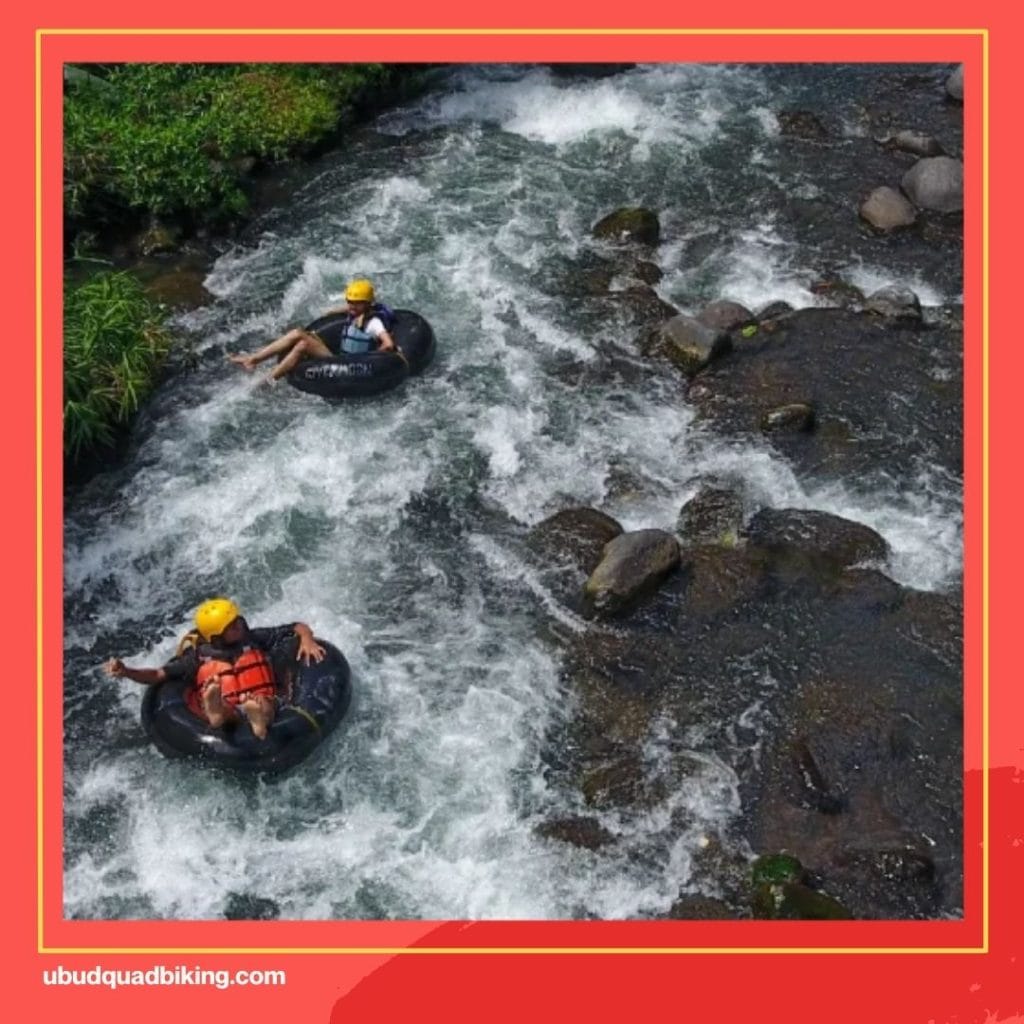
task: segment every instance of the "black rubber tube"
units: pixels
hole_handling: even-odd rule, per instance
[[[266,738],[259,741],[245,720],[216,730],[189,709],[184,696],[193,682],[172,681],[149,687],[143,698],[141,713],[142,724],[149,738],[163,755],[170,758],[192,758],[233,771],[274,774],[290,769],[302,761],[336,728],[347,712],[351,699],[350,669],[342,653],[330,643],[318,640],[326,651],[324,661],[300,664],[295,674],[290,701],[279,706]],[[288,645],[292,659],[296,647]]]
[[[286,380],[299,390],[328,398],[358,397],[375,394],[394,388],[409,375],[420,373],[433,359],[436,344],[433,329],[423,317],[411,310],[396,310],[394,323],[390,332],[400,353],[378,351],[356,355],[344,353],[336,357],[303,360],[286,375]],[[315,320],[304,329],[317,335],[331,345],[343,329],[347,319],[344,313],[333,313]]]

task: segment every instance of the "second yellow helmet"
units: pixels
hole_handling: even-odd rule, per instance
[[[203,603],[197,610],[195,616],[196,627],[205,640],[210,641],[213,637],[222,633],[237,618],[241,616],[240,610],[234,602],[225,598],[214,598]]]

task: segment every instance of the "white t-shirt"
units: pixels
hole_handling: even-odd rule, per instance
[[[373,338],[377,340],[386,329],[379,317],[373,315],[368,322],[363,325],[362,330]]]

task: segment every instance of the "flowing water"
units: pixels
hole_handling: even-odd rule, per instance
[[[603,814],[602,823],[619,838],[612,853],[575,848],[537,835],[539,822],[577,812],[579,799],[547,779],[545,739],[572,709],[549,626],[581,631],[585,626],[548,591],[524,552],[528,528],[566,505],[595,505],[629,528],[669,528],[703,471],[741,477],[763,505],[824,509],[874,526],[894,548],[888,571],[903,584],[936,591],[961,585],[961,482],[928,465],[913,482],[801,480],[764,444],[719,440],[695,424],[673,369],[639,357],[629,327],[559,294],[557,274],[590,251],[592,224],[618,206],[647,205],[662,217],[660,296],[689,313],[722,296],[758,308],[781,298],[799,307],[819,303],[810,286],[826,265],[859,286],[907,282],[929,307],[960,300],[959,267],[904,265],[896,248],[867,261],[851,232],[801,239],[784,214],[786,195],[814,199],[834,187],[780,135],[776,112],[817,98],[852,144],[864,134],[852,101],[887,69],[643,66],[605,79],[557,78],[547,68],[505,66],[449,68],[429,95],[353,134],[350,147],[323,158],[286,205],[262,217],[245,242],[219,258],[206,283],[215,300],[176,326],[193,340],[200,366],[165,383],[139,422],[129,462],[94,481],[65,508],[65,913],[74,918],[219,918],[232,891],[272,899],[284,918],[627,918],[664,913],[691,878],[690,855],[739,811],[736,763],[758,740],[758,704],[738,723],[734,750],[691,740],[694,771],[658,808]],[[348,654],[356,693],[349,717],[313,758],[280,781],[238,781],[159,757],[138,722],[142,686],[103,677],[98,666],[113,654],[149,666],[169,658],[200,600],[223,591],[236,599],[254,625],[304,620]],[[254,377],[226,364],[224,352],[249,349],[336,303],[346,279],[368,275],[388,304],[419,310],[436,328],[439,355],[427,373],[376,399],[332,405],[282,385],[256,388]],[[610,351],[627,372],[578,376]],[[646,754],[654,764],[667,737],[652,735]]]

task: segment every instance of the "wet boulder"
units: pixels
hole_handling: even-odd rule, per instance
[[[845,906],[833,897],[801,883],[785,882],[761,884],[755,888],[752,900],[752,907],[755,917],[770,920],[850,920],[853,916]]]
[[[688,894],[681,897],[674,902],[667,915],[668,919],[675,920],[735,920],[738,916],[735,910],[726,902],[717,898],[694,894]]]
[[[661,530],[649,529],[620,534],[605,546],[602,559],[584,586],[584,609],[593,615],[607,617],[622,613],[658,586],[662,580],[678,566],[680,561],[680,549],[675,537]]]
[[[922,158],[902,176],[901,188],[915,205],[921,208],[946,213],[963,210],[963,165],[961,161],[948,156]]]
[[[887,232],[913,225],[917,217],[916,209],[902,194],[887,186],[882,186],[874,190],[859,208],[860,216],[878,231]]]
[[[812,293],[823,299],[830,305],[838,308],[849,309],[859,309],[863,303],[864,297],[863,292],[855,286],[837,276],[828,275],[820,278],[811,284],[810,289]]]
[[[732,348],[732,340],[727,332],[710,327],[692,317],[680,314],[665,321],[651,331],[642,347],[646,350],[656,352],[664,356],[689,377],[693,377],[713,361],[719,358]]]
[[[605,545],[623,532],[622,528],[614,519],[595,509],[582,507],[563,509],[533,527],[527,538],[527,547],[540,575],[541,580],[558,601],[575,610],[581,610],[581,588],[584,581],[600,562]]]
[[[708,544],[734,545],[742,530],[744,515],[743,497],[735,490],[727,487],[703,486],[697,494],[683,505],[677,523],[677,532],[687,545]]]
[[[943,146],[933,137],[924,133],[908,129],[898,131],[890,137],[889,143],[893,148],[922,157],[932,157],[944,154]]]
[[[717,300],[707,305],[700,313],[697,318],[703,325],[718,331],[732,331],[754,321],[754,315],[750,310],[738,303],[726,300]]]
[[[527,542],[530,549],[545,559],[569,565],[589,574],[600,561],[603,549],[612,540],[623,532],[621,525],[613,518],[598,510],[586,506],[561,510],[542,521],[531,530]]]
[[[842,790],[828,775],[827,760],[820,749],[816,750],[816,744],[813,737],[798,736],[792,743],[791,752],[794,770],[793,774],[799,781],[799,795],[795,800],[804,806],[830,815],[842,812],[846,805],[846,797]]]
[[[823,879],[824,888],[861,917],[930,917],[940,904],[960,906],[962,878],[962,665],[959,660],[957,608],[939,595],[921,595],[928,600],[911,602],[912,591],[895,604],[873,600],[877,592],[869,578],[860,574],[856,587],[864,586],[867,601],[853,601],[854,591],[806,598],[806,624],[792,618],[798,631],[787,638],[793,644],[813,635],[821,670],[797,673],[787,693],[786,726],[765,741],[758,774],[749,778],[743,804],[749,817],[748,838],[756,849],[786,849]]]
[[[945,85],[946,93],[950,98],[959,102],[963,102],[964,95],[963,78],[963,66],[959,65],[947,79]]]
[[[586,249],[573,257],[554,257],[544,262],[534,280],[534,284],[538,289],[555,296],[577,298],[607,295],[616,270],[613,260]]]
[[[759,323],[772,322],[784,317],[794,312],[794,308],[790,303],[779,300],[770,303],[757,312],[756,317]]]
[[[589,850],[596,850],[615,841],[615,836],[592,817],[574,816],[541,823],[535,830],[538,835]]]
[[[777,115],[781,135],[791,136],[806,140],[820,140],[828,137],[828,132],[816,114],[805,110],[780,111]]]
[[[642,287],[648,289],[662,279],[663,273],[657,264],[629,252],[602,253],[584,250],[573,257],[557,256],[545,261],[535,278],[536,288],[549,294],[577,298],[592,296],[604,296]],[[673,315],[676,311],[671,307],[671,312],[664,315]]]
[[[825,512],[813,510],[783,509],[763,509],[752,517],[747,526],[747,537],[751,543],[773,551],[802,554],[828,562],[838,569],[862,562],[884,560],[888,554],[888,544],[877,532],[868,527]]]
[[[610,241],[620,244],[636,244],[655,247],[660,241],[660,223],[656,214],[647,208],[637,207],[619,209],[602,218],[592,229],[593,237]]]
[[[751,868],[751,906],[756,918],[774,920],[816,920],[849,919],[852,915],[841,903],[825,893],[817,891],[809,885],[810,876],[798,858],[789,853],[758,856]]]
[[[793,432],[806,432],[813,429],[815,420],[815,411],[811,404],[804,402],[790,403],[767,410],[761,418],[761,430],[766,433]]]
[[[650,261],[644,260],[637,260],[627,268],[627,273],[644,283],[650,285],[656,285],[662,280],[664,273],[658,265]]]
[[[811,308],[796,311],[771,323],[761,322],[759,331],[723,358],[710,364],[689,384],[687,395],[701,418],[723,433],[742,436],[761,435],[762,418],[767,411],[794,403],[806,403],[815,409],[814,431],[780,431],[762,435],[789,459],[798,473],[860,476],[864,474],[913,475],[923,459],[955,473],[962,472],[962,330],[957,318],[933,318],[925,330],[916,320],[836,309]]]
[[[685,550],[680,569],[686,580],[685,589],[678,603],[678,616],[691,623],[713,621],[719,624],[731,613],[748,605],[757,598],[764,585],[766,569],[769,563],[763,552],[751,547],[720,547],[707,545],[699,548]]]
[[[921,321],[923,316],[920,301],[915,293],[905,286],[889,285],[877,290],[867,297],[865,304],[865,311],[886,317],[899,318]]]
[[[639,285],[622,291],[612,292],[607,300],[616,317],[626,319],[636,329],[649,332],[667,319],[678,315],[678,310],[659,296],[653,288]]]
[[[835,871],[843,873],[842,887],[852,894],[848,899],[890,906],[892,916],[906,918],[921,916],[921,909],[938,907],[942,892],[942,878],[927,842],[923,837],[907,834],[899,845],[883,846],[876,849],[853,846],[837,852],[835,859]]]
[[[223,917],[228,920],[274,920],[280,918],[280,906],[272,899],[234,892],[228,892]]]

